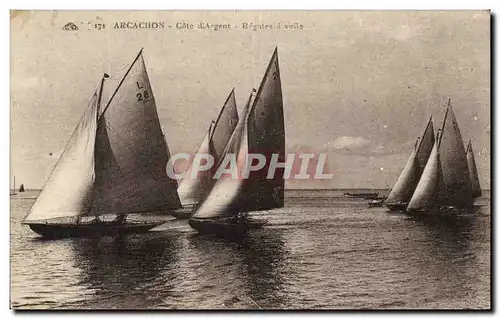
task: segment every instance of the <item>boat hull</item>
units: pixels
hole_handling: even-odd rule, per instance
[[[354,198],[373,199],[378,199],[379,195],[379,193],[355,193],[345,192],[344,195],[344,197]]]
[[[407,204],[405,203],[385,203],[386,207],[391,211],[405,211],[407,206]]]
[[[78,225],[74,224],[56,224],[34,223],[28,224],[32,231],[46,238],[82,237],[103,236],[117,236],[135,233],[144,233],[157,226],[161,225],[164,221],[157,221],[155,222],[134,223],[116,224],[110,223],[88,224],[82,224]]]
[[[375,200],[373,201],[372,201],[368,203],[369,207],[382,207],[383,205],[383,200]]]
[[[246,223],[242,224],[238,223],[230,223],[225,220],[209,219],[208,220],[202,219],[191,218],[188,222],[190,226],[201,234],[206,234],[215,235],[220,237],[237,238],[245,235],[249,230],[256,229],[260,228],[267,223],[267,220],[263,220],[247,219]]]
[[[176,210],[169,213],[172,216],[178,219],[189,219],[194,213],[195,212],[194,205],[192,206],[187,206],[181,209]]]

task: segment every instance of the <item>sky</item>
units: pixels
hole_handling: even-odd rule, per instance
[[[287,188],[391,188],[404,166],[417,137],[422,134],[429,117],[433,117],[435,129],[440,127],[447,101],[451,99],[464,142],[472,139],[481,187],[490,189],[490,14],[486,11],[164,11],[123,11],[24,11],[11,14],[11,182],[16,175],[16,184],[24,183],[27,188],[41,188],[52,170],[104,72],[111,75],[103,91],[107,100],[137,53],[142,48],[162,127],[171,152],[195,152],[210,123],[217,115],[233,86],[240,112],[252,88],[258,87],[274,48],[278,47],[283,95],[287,152],[326,152],[328,171],[334,175],[331,180],[314,180],[286,181]],[[165,29],[113,29],[115,22],[164,22]],[[232,30],[176,29],[177,22],[193,23],[231,24]],[[243,23],[282,25],[280,30],[252,30],[243,28]],[[78,31],[61,30],[69,21],[80,27]],[[284,30],[284,24],[302,25],[302,29]],[[90,27],[97,23],[106,23],[106,28],[100,31]]]

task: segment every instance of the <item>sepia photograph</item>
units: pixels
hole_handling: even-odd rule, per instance
[[[16,310],[492,310],[491,193],[491,61],[492,13],[487,10],[326,11],[167,10],[134,11],[10,10],[10,308]]]

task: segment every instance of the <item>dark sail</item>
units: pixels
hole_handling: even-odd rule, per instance
[[[95,179],[92,208],[88,215],[97,215],[105,213],[134,213],[169,210],[182,207],[176,190],[176,181],[169,178],[166,172],[166,166],[169,156],[168,147],[161,129],[154,98],[141,51],[125,75],[99,119],[95,151]]]
[[[233,215],[239,212],[244,212],[271,209],[283,206],[283,191],[284,183],[282,170],[277,169],[273,179],[266,180],[269,166],[268,162],[260,174],[251,174],[246,178],[242,178],[243,169],[246,163],[250,151],[264,155],[268,161],[273,153],[278,155],[278,162],[284,162],[284,150],[285,144],[283,110],[281,87],[278,62],[277,50],[275,50],[252,105],[247,104],[222,156],[226,159],[228,154],[234,154],[235,165],[229,166],[232,176],[221,176],[217,181],[208,196],[192,217],[197,218],[212,218]],[[225,162],[221,162],[221,167],[226,167]],[[251,95],[249,101],[253,100]]]
[[[25,192],[24,184],[21,184],[21,185],[18,191],[21,192]]]
[[[238,122],[238,115],[235,97],[234,88],[230,93],[223,106],[215,122],[212,132],[211,138],[215,151],[216,158],[220,158]]]
[[[465,207],[470,207],[472,204],[472,192],[468,165],[465,151],[463,141],[461,137],[460,130],[450,102],[449,101],[447,108],[443,124],[439,147],[439,152],[441,161],[444,185],[444,196],[441,200],[441,204],[446,206]]]
[[[468,146],[467,149],[467,161],[469,169],[469,172],[471,180],[471,185],[473,198],[476,198],[481,196],[482,194],[479,181],[477,169],[476,165],[472,146],[472,142],[469,140]]]
[[[246,209],[250,211],[257,210],[264,210],[283,207],[284,203],[284,181],[283,176],[284,172],[283,168],[276,169],[273,179],[268,179],[267,176],[272,155],[276,154],[280,163],[285,162],[285,133],[281,82],[277,48],[276,48],[272,56],[249,113],[248,118],[248,145],[249,153],[257,153],[266,156],[266,165],[260,170],[255,172],[251,172],[245,187],[245,194],[247,194],[243,203],[241,203],[242,209]]]

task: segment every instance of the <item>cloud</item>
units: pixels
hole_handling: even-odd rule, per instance
[[[370,141],[365,139],[361,137],[341,136],[332,141],[329,142],[325,145],[329,148],[340,149],[348,149],[364,147],[369,145]]]

